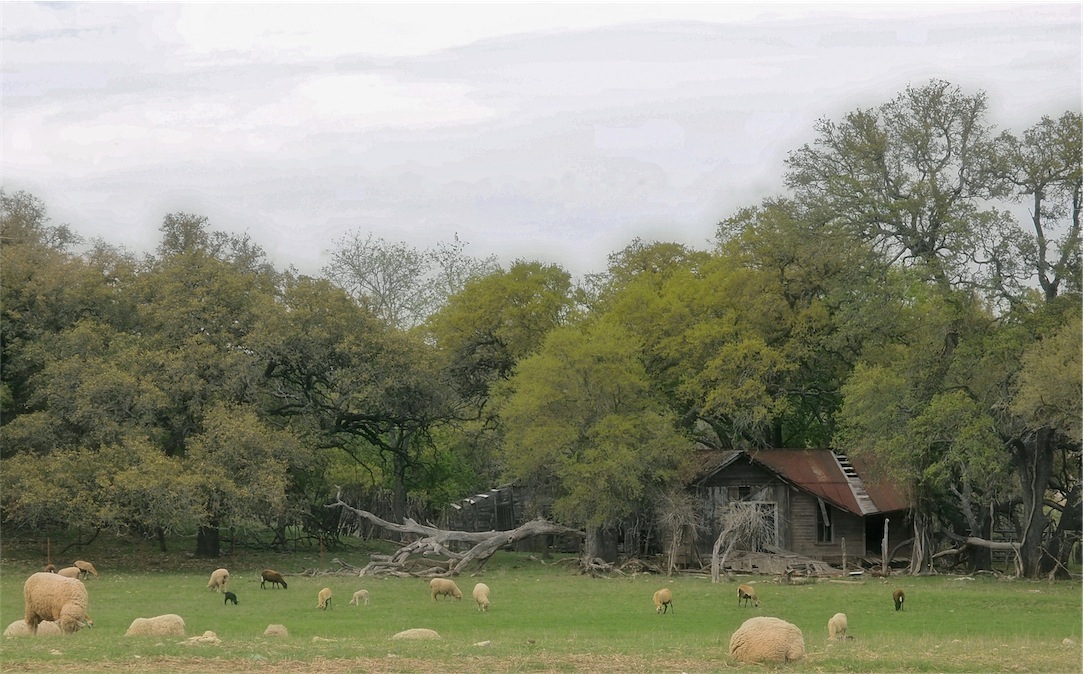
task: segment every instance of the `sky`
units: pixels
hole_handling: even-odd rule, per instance
[[[606,269],[607,256],[639,238],[710,248],[720,220],[782,192],[786,154],[815,139],[814,123],[889,101],[909,86],[944,78],[969,94],[986,92],[991,124],[1018,133],[1041,120],[1082,108],[1082,3],[759,3],[338,3],[334,4],[13,2],[0,3],[1,184],[8,192],[24,190],[44,201],[53,223],[137,252],[153,252],[165,214],[183,212],[207,216],[213,229],[250,235],[279,267],[316,275],[341,238],[356,233],[425,249],[459,238],[475,258],[495,255],[504,266],[520,258],[558,264],[577,276]]]

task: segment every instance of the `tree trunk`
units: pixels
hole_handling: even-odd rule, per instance
[[[931,567],[930,515],[924,512],[920,512],[920,507],[912,509],[913,529],[914,535],[913,540],[911,562],[909,570],[910,575],[919,575],[928,571]]]
[[[1046,491],[1053,469],[1052,431],[1043,428],[1032,437],[1018,442],[1015,447],[1016,451],[1017,469],[1020,477],[1023,509],[1020,559],[1023,577],[1038,578],[1042,574],[1043,564],[1043,537],[1049,523],[1049,519],[1043,510]]]
[[[1050,574],[1059,579],[1069,579],[1068,569],[1069,559],[1074,542],[1080,539],[1084,516],[1082,512],[1081,495],[1081,485],[1075,485],[1065,496],[1066,502],[1058,522],[1056,530],[1049,544],[1040,571],[1045,574]]]
[[[600,525],[595,527],[587,526],[584,548],[584,555],[589,559],[597,558],[611,564],[617,561],[616,542],[611,528],[605,525]]]
[[[220,556],[220,542],[219,529],[213,525],[208,526],[200,526],[197,535],[197,540],[196,557],[207,558],[216,558]]]

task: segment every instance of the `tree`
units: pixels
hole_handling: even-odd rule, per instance
[[[504,452],[508,478],[530,484],[541,498],[552,498],[552,511],[558,521],[587,527],[587,556],[607,558],[601,546],[604,531],[645,505],[645,498],[676,482],[692,444],[676,430],[675,420],[653,395],[643,367],[638,358],[639,346],[633,336],[619,326],[602,322],[584,326],[565,326],[550,333],[540,351],[520,361],[515,374],[508,383],[499,406],[505,443]]]

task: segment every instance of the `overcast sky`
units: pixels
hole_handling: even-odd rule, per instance
[[[176,210],[208,216],[214,229],[249,233],[278,264],[316,274],[336,240],[353,230],[427,249],[458,234],[473,256],[497,255],[503,264],[522,258],[558,263],[576,275],[605,269],[607,255],[639,237],[708,247],[720,219],[781,191],[785,156],[813,138],[814,121],[886,102],[909,85],[940,78],[989,97],[991,123],[1015,131],[1082,106],[1082,3],[754,4],[676,4],[198,4],[2,3],[2,184],[7,191],[27,190],[45,201],[54,222],[139,252],[154,250],[163,216]]]

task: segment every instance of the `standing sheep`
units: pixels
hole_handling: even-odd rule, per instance
[[[729,654],[740,662],[778,662],[785,663],[799,660],[805,656],[804,639],[801,630],[793,624],[774,617],[755,617],[747,620],[732,635],[729,646]]]
[[[896,589],[893,593],[893,599],[896,611],[899,611],[903,609],[905,598],[905,594],[903,589]]]
[[[227,569],[221,568],[216,570],[211,574],[210,579],[207,585],[208,588],[217,592],[225,591],[229,578],[229,573]]]
[[[478,583],[474,588],[472,594],[473,597],[477,603],[479,611],[487,611],[490,605],[489,596],[490,588],[485,583]]]
[[[828,624],[829,640],[844,640],[848,627],[846,614],[842,613],[838,613],[828,620]]]
[[[67,578],[78,579],[82,574],[81,570],[78,567],[72,566],[63,568],[56,572],[56,574]]]
[[[672,591],[666,587],[655,592],[653,596],[653,601],[656,608],[656,612],[665,614],[668,608],[673,610],[672,599]]]
[[[332,592],[330,588],[325,587],[318,593],[318,603],[317,608],[323,610],[327,610],[332,608]]]
[[[747,607],[750,600],[754,602],[754,607],[759,607],[759,600],[755,590],[751,585],[742,584],[737,588],[738,606],[742,606],[742,600],[745,599],[745,606]]]
[[[350,602],[351,605],[359,605],[359,602],[363,602],[364,605],[369,605],[370,599],[368,591],[364,589],[360,589],[354,593]]]
[[[287,589],[287,583],[281,573],[278,572],[271,569],[264,569],[261,573],[261,589],[265,589],[265,583],[270,582],[273,588],[280,584],[283,589]]]
[[[92,575],[97,579],[99,575],[94,566],[94,565],[86,561],[78,560],[74,562],[74,566],[80,570],[81,574],[81,578],[85,579],[88,575]]]
[[[93,627],[93,622],[87,613],[88,605],[88,595],[84,584],[79,580],[44,572],[39,572],[30,576],[24,584],[25,622],[31,633],[36,633],[38,624],[43,621],[56,621],[64,634],[71,634],[83,627]]]
[[[460,590],[455,583],[451,580],[443,578],[433,578],[430,583],[432,601],[436,602],[438,596],[450,596],[457,600],[461,600],[462,594]]]

